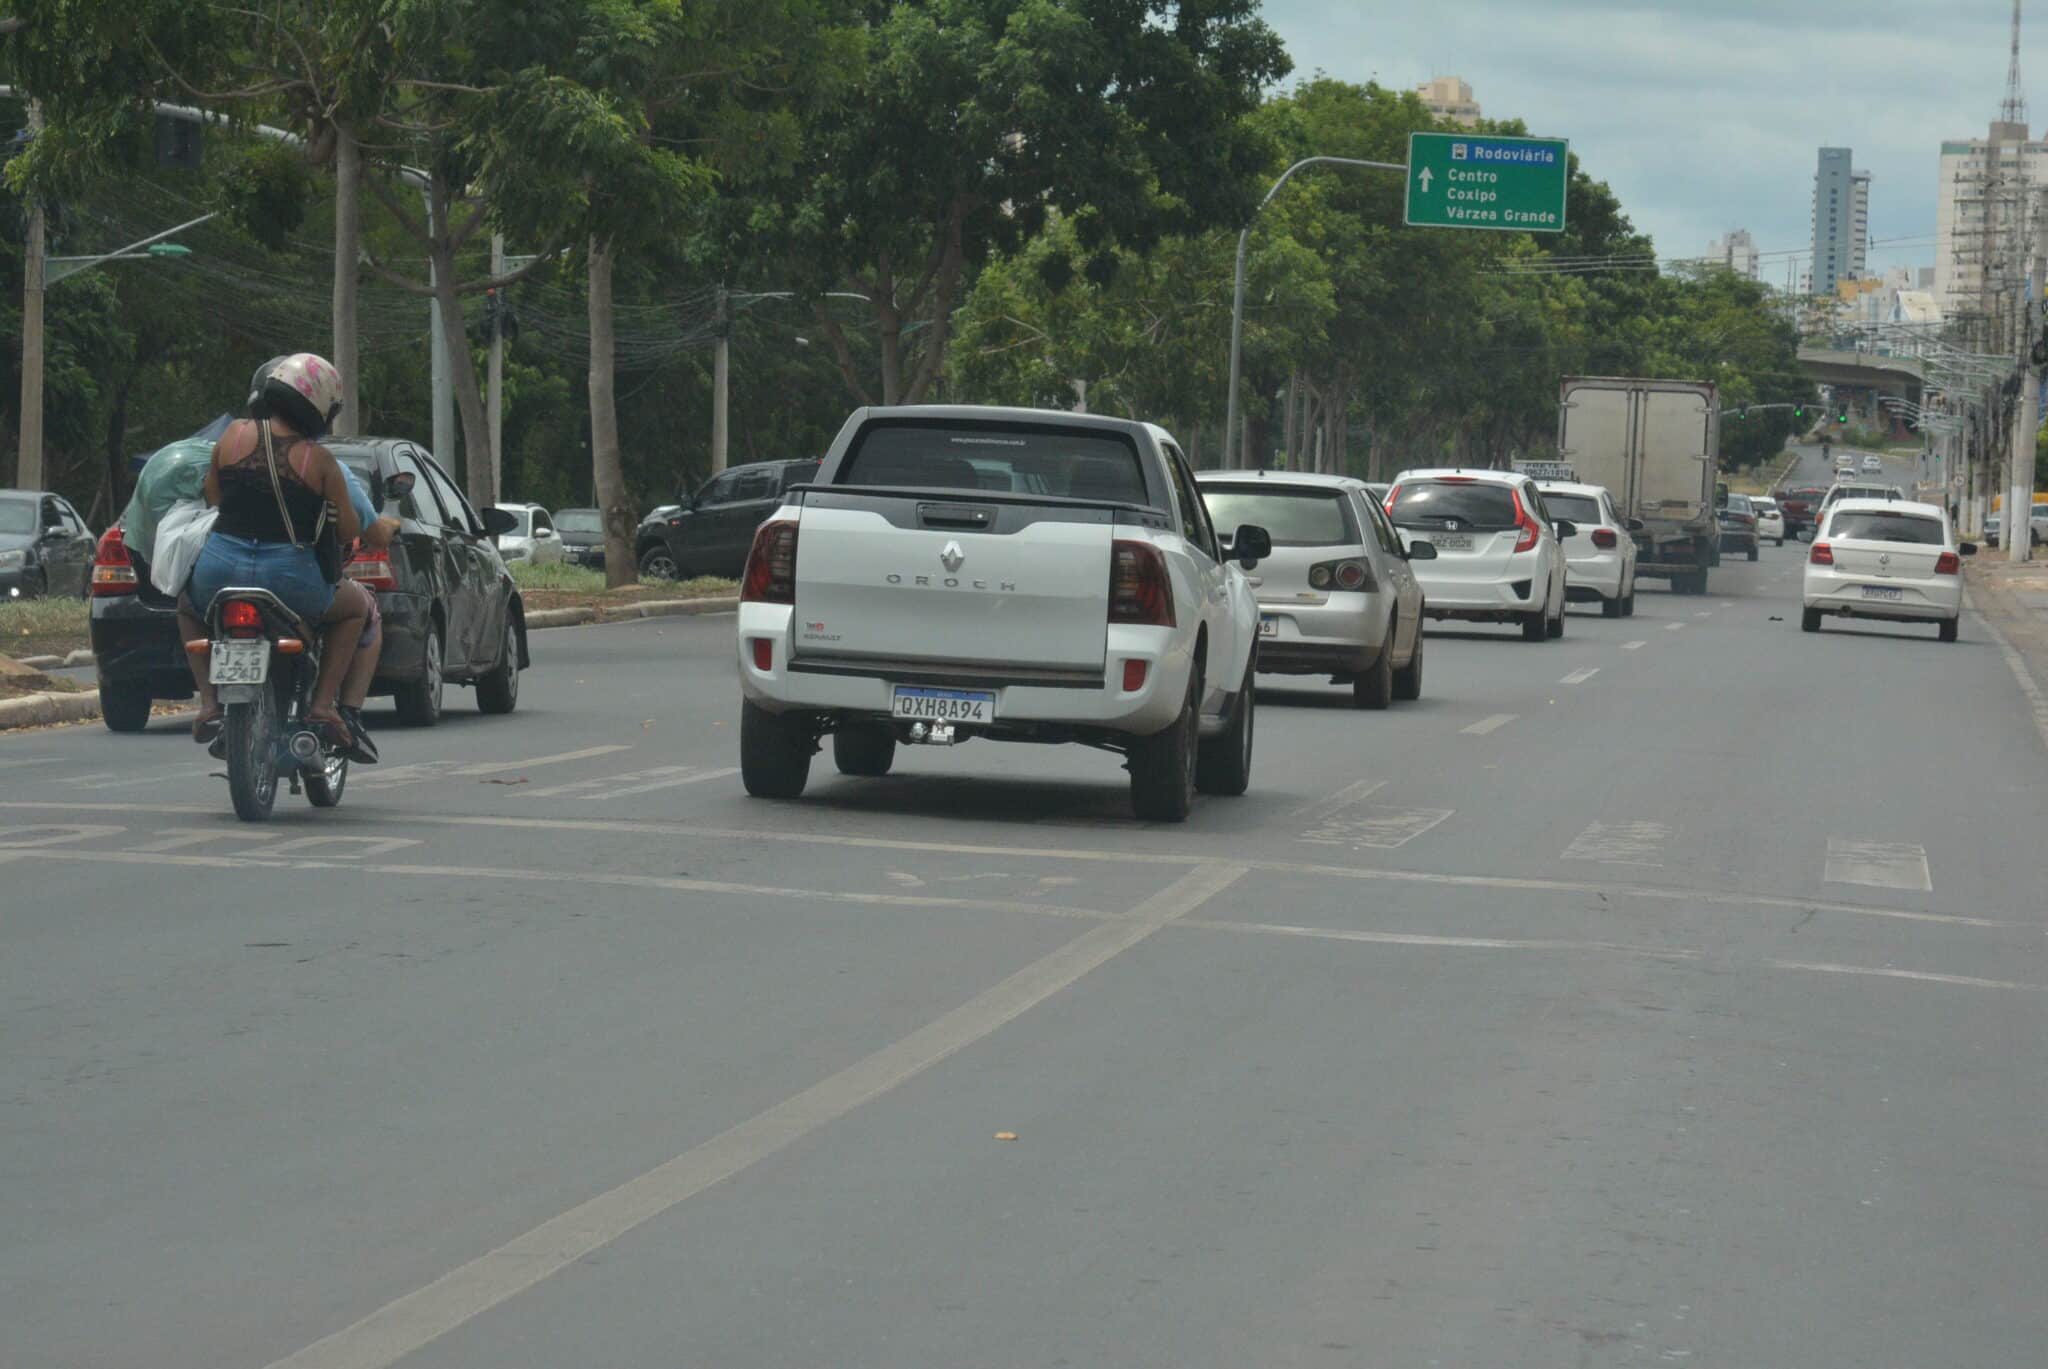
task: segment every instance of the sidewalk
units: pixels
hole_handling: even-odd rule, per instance
[[[2033,710],[2037,729],[2044,744],[2048,746],[2048,562],[2037,561],[2022,565],[2013,565],[1989,547],[1982,555],[1964,561],[1968,604],[1989,624]]]

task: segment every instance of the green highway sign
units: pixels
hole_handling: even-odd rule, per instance
[[[1410,135],[1405,221],[1410,226],[1476,229],[1550,234],[1564,231],[1569,162],[1567,141],[1462,133],[1414,133]]]

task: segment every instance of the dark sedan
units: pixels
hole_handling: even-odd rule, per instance
[[[553,515],[554,525],[559,537],[566,561],[572,564],[601,569],[605,564],[605,550],[602,511],[590,508],[557,510]]]
[[[68,501],[54,494],[25,491],[0,491],[0,599],[40,597],[85,597],[90,583],[95,540]]]
[[[358,550],[346,572],[377,593],[386,636],[371,694],[393,696],[401,720],[419,726],[438,722],[447,683],[472,685],[484,713],[510,713],[517,704],[520,671],[529,664],[522,599],[490,538],[510,525],[510,516],[490,509],[481,519],[454,484],[422,448],[406,440],[359,438],[329,442],[332,452],[366,482],[373,505],[401,519],[400,537],[385,551]],[[102,537],[93,576],[92,639],[98,665],[104,719],[111,731],[141,731],[155,699],[186,699],[194,694],[171,601],[152,587],[143,558],[128,551],[117,526]]]

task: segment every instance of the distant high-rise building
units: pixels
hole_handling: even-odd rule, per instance
[[[1812,240],[1813,265],[1811,291],[1817,294],[1833,293],[1839,280],[1862,278],[1867,258],[1870,172],[1853,169],[1851,148],[1820,148],[1814,186]]]
[[[2000,122],[1992,124],[1987,138],[1943,141],[1937,194],[1937,237],[1934,291],[1943,309],[1951,316],[1982,309],[1984,294],[2013,288],[2023,268],[2006,260],[2015,237],[2015,222],[2030,190],[2048,185],[2048,141],[2034,140],[2026,125]],[[1986,250],[1992,254],[1987,280]]]
[[[1711,265],[1722,267],[1751,279],[1757,279],[1759,272],[1760,252],[1751,234],[1747,230],[1737,229],[1710,244],[1705,260]]]
[[[1447,118],[1467,127],[1477,126],[1482,116],[1480,106],[1475,100],[1472,86],[1455,75],[1436,78],[1416,88],[1416,92],[1426,108],[1439,117]]]

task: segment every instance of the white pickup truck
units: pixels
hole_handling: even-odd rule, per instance
[[[1135,812],[1145,820],[1182,821],[1196,791],[1236,796],[1249,785],[1258,609],[1242,569],[1272,551],[1265,530],[1247,526],[1222,539],[1212,526],[1185,459],[1167,432],[1146,423],[1063,412],[959,406],[861,408],[842,427],[813,483],[795,488],[756,535],[746,567],[738,616],[742,775],[749,794],[780,799],[800,796],[821,737],[830,734],[839,771],[868,777],[887,773],[899,744],[952,745],[969,738],[1090,745],[1125,755]]]

